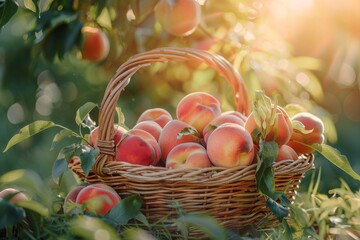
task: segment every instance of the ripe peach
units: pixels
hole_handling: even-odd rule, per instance
[[[111,187],[101,183],[97,184],[92,184],[85,187],[81,189],[77,195],[76,199],[76,203],[80,204],[84,204],[85,210],[91,213],[95,213],[101,216],[103,216],[107,213],[116,205],[122,200],[115,190]]]
[[[198,132],[190,125],[182,121],[175,119],[176,120],[172,120],[165,125],[161,132],[159,138],[159,142],[158,140],[160,147],[162,156],[161,157],[162,161],[165,162],[168,154],[175,146],[181,143],[190,142],[194,142],[198,143],[200,142],[200,138]],[[181,136],[177,135],[185,129],[189,129],[187,130],[193,131],[193,134],[189,134]]]
[[[298,155],[293,148],[286,144],[283,145],[279,147],[278,155],[275,161],[278,162],[284,160],[296,160],[298,159]]]
[[[240,118],[237,116],[230,114],[221,114],[213,119],[210,123],[207,124],[203,130],[203,136],[205,143],[206,143],[209,136],[216,128],[222,124],[227,123],[235,123],[241,125],[239,126],[244,126],[245,122]]]
[[[0,192],[0,199],[2,199],[6,196],[10,194],[14,194],[9,201],[10,202],[15,203],[13,202],[29,200],[29,198],[23,193],[16,189],[12,188],[6,188],[1,191]]]
[[[193,0],[181,0],[173,1],[163,0],[159,0],[154,10],[156,19],[164,28],[167,32],[175,36],[185,36],[189,35],[195,31],[197,27],[200,22],[201,16],[201,8],[197,1]]]
[[[265,136],[265,140],[268,141],[275,141],[279,146],[286,144],[289,140],[293,132],[293,130],[291,122],[289,117],[285,110],[282,107],[278,106],[276,108],[276,112],[277,120],[273,126],[271,126],[271,129],[269,133]],[[245,123],[245,127],[248,132],[252,134],[255,129],[259,129],[260,130],[255,121],[254,112],[251,112],[247,119]]]
[[[193,92],[183,97],[178,103],[176,110],[176,115],[178,119],[189,124],[195,128],[198,132],[202,134],[203,129],[208,123],[221,114],[221,106],[219,101],[213,96],[207,93],[203,92]]]
[[[89,144],[95,148],[97,147],[97,146],[99,127],[97,127],[91,131],[89,135],[88,140]],[[115,126],[115,134],[113,138],[114,141],[114,145],[117,146],[119,142],[120,141],[123,134],[127,132],[128,131],[124,128],[120,126]]]
[[[137,121],[137,123],[144,121],[150,120],[154,121],[160,125],[162,127],[164,127],[169,121],[173,119],[171,115],[167,110],[160,108],[150,108],[152,109],[148,109],[141,114]]]
[[[110,43],[108,38],[104,32],[101,29],[89,26],[84,26],[82,29],[82,33],[84,38],[82,50],[82,58],[90,60],[94,62],[98,62],[103,60],[108,56],[110,49]]]
[[[74,209],[72,208],[71,204],[70,206],[69,203],[76,203],[76,199],[79,193],[82,189],[86,187],[87,186],[79,185],[69,191],[64,200],[63,209],[64,207],[64,212],[67,213]]]
[[[148,121],[142,121],[136,124],[133,128],[134,129],[140,129],[145,131],[149,133],[158,141],[160,134],[162,130],[162,128],[159,124],[154,121],[146,120]]]
[[[239,118],[245,123],[245,122],[247,119],[247,117],[242,113],[237,111],[231,110],[230,110],[228,111],[222,112],[221,115],[230,115],[235,116]]]
[[[301,122],[304,126],[306,130],[313,130],[308,133],[304,133],[297,129],[294,129],[292,136],[287,144],[291,147],[296,151],[298,155],[315,152],[313,149],[300,143],[303,143],[307,145],[311,145],[315,143],[324,143],[324,126],[322,120],[316,116],[308,112],[300,112],[291,118],[292,121],[297,121]]]
[[[143,130],[139,129],[132,129],[125,133],[116,150],[116,155],[115,157],[116,161],[128,162],[128,163],[144,165],[148,166],[149,165],[156,165],[159,161],[161,156],[161,152],[160,147],[158,143],[154,137],[149,133]]]
[[[231,123],[224,123],[214,130],[209,137],[207,143],[207,149],[208,155],[212,163],[216,166],[227,167],[246,166],[251,164],[253,160],[254,154],[254,147],[251,135],[247,132],[245,128],[237,124]]]
[[[202,168],[211,167],[212,164],[207,154],[206,149],[202,145],[198,143],[189,142],[187,143],[182,143],[176,146],[171,150],[167,156],[166,161],[166,167],[171,169],[176,168]]]
[[[77,196],[80,191],[84,188],[86,187],[82,185],[78,185],[80,186],[77,186],[71,190],[69,192],[66,196],[64,201],[64,205],[65,204],[69,202],[74,202],[75,204]]]

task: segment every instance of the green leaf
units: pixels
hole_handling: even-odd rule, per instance
[[[273,166],[272,165],[275,160],[278,153],[278,146],[275,141],[267,142],[261,139],[259,144],[260,148],[258,154],[258,163],[255,175],[256,179],[257,187],[258,191],[272,198],[279,198],[282,194],[275,191],[274,174]]]
[[[34,135],[52,127],[58,126],[58,125],[50,121],[46,121],[40,120],[32,123],[20,129],[18,133],[13,136],[8,143],[4,151],[5,152],[10,148],[15,145],[29,138]]]
[[[308,134],[314,131],[313,130],[313,129],[306,130],[304,124],[301,122],[296,120],[292,120],[291,123],[293,127],[294,130],[297,130],[303,134]]]
[[[68,161],[64,158],[59,158],[57,159],[56,159],[53,165],[52,172],[52,177],[55,183],[58,185],[61,177],[68,168]]]
[[[87,177],[92,167],[96,160],[96,158],[99,153],[99,148],[95,148],[95,149],[88,147],[83,147],[83,152],[80,154],[81,166],[85,174]]]
[[[38,214],[43,217],[48,217],[50,216],[49,211],[45,206],[35,201],[31,200],[28,200],[24,201],[18,201],[17,200],[16,205],[26,210],[29,210]]]
[[[14,205],[14,204],[9,202],[5,200],[0,199],[0,229],[2,229],[13,225],[22,221],[22,220],[25,216],[25,210],[21,208]]]
[[[128,223],[129,220],[134,218],[137,217],[140,212],[140,209],[142,205],[142,201],[139,195],[133,195],[127,197],[123,199],[105,215],[105,219],[111,223],[116,226],[122,226]]]
[[[70,226],[70,230],[73,236],[78,237],[84,240],[105,239],[106,235],[106,239],[119,240],[120,240],[120,238],[116,230],[111,226],[107,224],[103,221],[100,219],[96,217],[82,216],[77,216],[77,217],[73,219],[69,225]],[[98,235],[101,234],[100,236]]]
[[[73,156],[74,157],[77,153],[81,154],[82,153],[78,151],[81,151],[82,146],[77,144],[72,144],[63,148],[59,153],[58,158],[62,158],[63,157],[69,162]]]
[[[308,226],[310,222],[310,218],[308,213],[305,210],[305,209],[299,207],[292,204],[293,205],[289,205],[290,210],[290,214],[293,220],[294,219],[300,227],[304,228]]]
[[[15,1],[11,0],[0,0],[0,29],[14,16],[17,11],[18,7],[18,6]]]
[[[178,218],[176,221],[177,224],[184,225],[189,225],[194,227],[200,230],[206,234],[207,234],[208,238],[210,239],[214,239],[218,240],[223,239],[227,239],[227,237],[226,232],[224,228],[216,219],[209,215],[202,213],[190,213],[192,214],[187,214]]]
[[[56,134],[52,142],[52,144],[50,150],[52,150],[56,147],[59,142],[68,137],[75,136],[77,136],[77,134],[71,130],[67,129],[63,129],[58,133]]]
[[[122,111],[120,107],[116,107],[115,109],[117,114],[118,120],[118,125],[121,126],[125,126],[125,116]]]
[[[15,186],[20,189],[22,189],[39,197],[39,201],[46,204],[47,206],[51,205],[51,198],[48,197],[51,192],[47,185],[43,181],[41,177],[35,171],[28,169],[17,169],[7,172],[0,176],[0,184],[3,184]]]
[[[266,201],[266,205],[276,217],[278,219],[281,221],[282,221],[282,219],[288,216],[289,212],[288,208],[285,207],[273,200],[274,199],[268,198]]]
[[[281,222],[284,229],[284,233],[281,237],[281,239],[289,240],[293,239],[293,236],[294,232],[291,228],[286,220],[287,219],[282,219],[282,221]]]
[[[322,155],[328,160],[336,166],[355,179],[359,181],[360,181],[360,175],[359,175],[354,171],[349,162],[346,156],[342,155],[338,150],[326,144],[314,144],[310,146]]]
[[[72,48],[72,47],[76,45],[76,41],[80,41],[81,35],[81,28],[83,27],[83,23],[81,21],[77,20],[76,20],[72,22],[66,25],[65,24],[64,32],[66,37],[64,40],[60,50],[58,54],[61,60]]]
[[[148,227],[150,227],[150,223],[148,221],[146,217],[143,213],[139,212],[134,218],[135,219],[143,224]]]
[[[140,228],[135,228],[135,227],[133,228],[127,228],[121,233],[123,237],[123,239],[130,240],[155,240],[158,239],[153,236],[152,236],[150,232]]]
[[[76,113],[75,122],[80,126],[88,115],[94,108],[98,107],[97,104],[90,102],[88,102],[86,103],[78,109]]]
[[[191,127],[186,127],[180,131],[177,135],[177,139],[181,139],[183,136],[190,135],[199,136],[199,133],[196,131],[197,130]]]

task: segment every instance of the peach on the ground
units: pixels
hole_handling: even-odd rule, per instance
[[[122,200],[115,190],[111,187],[101,183],[92,184],[85,187],[80,190],[77,195],[76,199],[76,203],[84,205],[86,211],[91,213],[95,213],[101,216],[103,216],[107,213],[116,205]]]
[[[211,167],[212,164],[207,154],[206,149],[202,145],[198,143],[189,142],[187,143],[182,143],[176,146],[171,150],[167,156],[166,163],[166,167],[171,169],[180,168],[202,168]]]
[[[191,125],[201,134],[205,126],[216,117],[221,114],[221,105],[219,101],[215,97],[210,94],[203,92],[194,92],[189,94],[188,94],[181,99],[178,103],[176,109],[176,115],[178,119]]]
[[[0,199],[6,198],[4,197],[11,194],[15,194],[9,200],[9,202],[15,203],[13,202],[29,200],[29,198],[25,194],[14,188],[6,188],[1,191],[0,192]]]
[[[247,132],[245,128],[237,124],[231,123],[224,123],[214,130],[209,137],[207,143],[207,149],[208,155],[213,165],[223,167],[227,167],[246,166],[251,164],[253,160],[254,154],[254,147],[251,135]]]

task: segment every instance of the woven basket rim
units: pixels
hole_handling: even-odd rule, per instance
[[[255,174],[257,163],[246,166],[240,166],[229,168],[219,167],[170,169],[159,166],[146,166],[122,162],[112,161],[104,164],[103,175],[116,179],[116,176],[122,175],[122,177],[131,181],[146,184],[158,183],[163,181],[176,183],[174,182],[192,183],[208,185],[216,185],[227,184],[240,180],[238,179],[249,180],[255,180]],[[314,154],[309,154],[307,155],[302,155],[296,160],[284,160],[273,163],[274,171],[275,176],[287,175],[297,175],[302,174],[307,171],[314,168]],[[68,166],[79,175],[85,176],[81,168],[79,159],[74,159]],[[91,171],[90,178],[92,173],[93,176],[97,174]]]

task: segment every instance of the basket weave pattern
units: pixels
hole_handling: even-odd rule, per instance
[[[194,49],[180,48],[160,48],[135,55],[119,67],[115,75],[108,84],[100,109],[99,122],[99,136],[98,145],[100,149],[100,153],[87,179],[88,183],[104,183],[114,188],[122,197],[133,194],[139,194],[143,200],[142,211],[150,223],[155,222],[165,217],[171,225],[171,219],[176,218],[176,208],[179,207],[186,212],[207,212],[216,218],[226,227],[238,229],[248,225],[253,225],[257,223],[269,213],[265,206],[265,198],[258,193],[255,179],[256,163],[245,167],[225,168],[215,167],[199,169],[167,169],[163,167],[151,166],[143,166],[114,161],[115,147],[112,140],[114,135],[114,118],[115,108],[121,92],[129,84],[131,76],[137,72],[140,68],[148,66],[155,62],[186,61],[200,60],[216,70],[229,84],[233,90],[236,110],[248,116],[250,107],[247,93],[241,76],[225,59],[218,55]],[[285,191],[287,197],[291,200],[295,195],[304,174],[313,167],[313,155],[300,156],[296,161],[283,161],[274,163],[275,182],[276,190]],[[78,161],[72,161],[69,165],[72,170],[84,180],[85,176]]]

